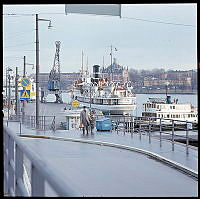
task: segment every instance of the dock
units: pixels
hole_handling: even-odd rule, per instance
[[[148,136],[144,134],[140,137],[139,133],[125,133],[122,131],[117,132],[113,131],[101,132],[95,131],[91,133],[83,135],[80,130],[74,130],[70,131],[64,130],[55,130],[39,131],[21,126],[21,132],[19,122],[10,121],[9,123],[4,122],[4,129],[15,129],[16,134],[27,148],[28,147],[44,164],[46,168],[52,168],[55,172],[57,176],[57,180],[64,182],[69,189],[69,194],[77,196],[169,196],[197,196],[198,174],[197,161],[198,163],[198,151],[196,147],[188,146],[188,152],[187,154],[185,145],[177,142],[174,143],[174,152],[172,149],[172,143],[168,140],[162,140],[152,137],[150,143]],[[45,196],[56,196],[51,187],[45,185]],[[29,164],[27,171],[31,169]],[[26,176],[32,177],[30,174]]]

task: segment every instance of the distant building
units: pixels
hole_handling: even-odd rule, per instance
[[[61,89],[65,90],[69,88],[73,83],[76,80],[80,77],[80,73],[75,73],[76,72],[72,73],[63,73],[59,74],[61,75]],[[39,76],[39,87],[44,88],[46,88],[47,90],[48,87],[49,73],[40,73]],[[30,75],[31,77],[35,79],[35,74],[31,74],[33,75]]]
[[[111,66],[101,68],[100,71],[102,78],[107,78],[109,82],[110,81],[112,80],[112,74],[113,76],[113,81],[123,83],[129,80],[128,69],[128,67],[126,68],[118,64],[117,65],[116,59],[115,57],[112,65],[113,66],[109,65]]]

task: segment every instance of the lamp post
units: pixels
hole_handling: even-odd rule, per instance
[[[18,111],[19,107],[18,109],[19,105],[18,101],[19,103],[18,99],[19,101],[18,96],[18,67],[16,67],[16,71],[15,84],[15,113],[18,118]]]
[[[12,71],[13,70],[9,67],[6,67],[6,101],[8,97],[7,92],[7,82],[8,76],[8,72]]]
[[[38,14],[36,14],[36,129],[40,128],[39,127],[39,77],[38,79],[39,73],[39,36],[38,25],[38,21],[49,21],[49,25],[48,28],[52,27],[51,24],[51,20],[44,19],[40,19],[38,18]]]
[[[34,69],[34,64],[32,64],[26,63],[26,56],[24,56],[24,67],[23,74],[23,78],[26,77],[26,65],[32,65]],[[22,120],[24,123],[25,113],[25,105],[26,101],[24,98],[22,105],[23,103],[22,114]],[[25,89],[25,88],[24,87],[24,89]]]
[[[8,85],[9,89],[8,96],[8,119],[9,121],[10,113],[11,99],[11,91],[10,86],[11,88],[10,84],[11,76],[12,75],[8,74],[8,81],[9,79]],[[11,68],[11,70],[12,70],[12,69]]]

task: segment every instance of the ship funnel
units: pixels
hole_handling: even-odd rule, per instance
[[[94,65],[93,68],[93,75],[94,83],[95,81],[98,85],[98,79],[100,78],[100,74],[99,70],[100,66],[98,65]]]

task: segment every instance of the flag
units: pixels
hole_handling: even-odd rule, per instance
[[[65,4],[65,14],[70,13],[88,14],[105,15],[119,16],[121,19],[121,4]]]

